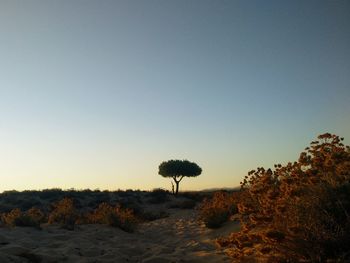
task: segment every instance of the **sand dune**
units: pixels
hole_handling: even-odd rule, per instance
[[[152,263],[175,262],[230,262],[223,252],[216,249],[214,242],[215,238],[229,232],[236,231],[239,227],[237,222],[230,222],[220,229],[216,230],[208,229],[198,220],[196,210],[169,209],[170,216],[165,218],[141,224],[135,233],[126,233],[119,229],[101,225],[80,225],[73,231],[65,230],[57,226],[43,226],[42,230],[31,228],[1,228],[0,233],[0,262],[122,262],[139,262]]]

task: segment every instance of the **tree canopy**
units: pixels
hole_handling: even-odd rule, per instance
[[[173,178],[174,181],[176,185],[176,189],[175,194],[177,194],[179,189],[179,184],[184,177],[195,177],[201,174],[202,170],[196,163],[188,161],[189,160],[167,160],[169,161],[162,162],[159,166],[159,171],[158,173],[164,177],[168,177]]]

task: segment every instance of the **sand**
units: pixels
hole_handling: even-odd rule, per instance
[[[140,224],[135,233],[127,233],[119,229],[101,225],[78,225],[74,231],[64,230],[58,226],[43,226],[42,230],[22,227],[8,228],[0,228],[0,262],[80,262],[137,262],[152,263],[175,262],[231,262],[227,256],[215,246],[215,238],[222,236],[239,229],[239,224],[235,222],[229,222],[221,228],[216,230],[207,229],[198,219],[196,210],[169,209],[170,217]]]

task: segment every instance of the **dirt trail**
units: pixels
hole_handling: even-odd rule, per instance
[[[197,218],[196,212],[193,210],[178,210],[170,215],[170,217],[144,224],[140,231],[140,235],[144,236],[144,238],[152,242],[152,245],[147,253],[143,254],[143,262],[230,262],[226,256],[221,252],[217,250],[213,241],[219,235],[215,235],[215,230],[208,230]],[[154,261],[157,258],[163,258],[168,261]],[[145,239],[143,243],[148,243]]]

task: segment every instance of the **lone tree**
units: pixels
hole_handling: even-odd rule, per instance
[[[178,193],[179,188],[179,184],[184,177],[195,177],[201,174],[202,170],[196,163],[188,161],[189,160],[168,160],[170,161],[162,162],[159,166],[159,171],[158,173],[164,177],[171,177],[174,181],[176,185],[175,195],[179,194]]]

